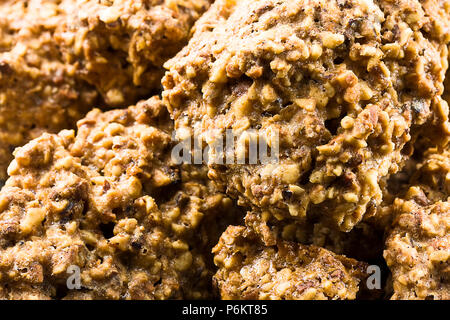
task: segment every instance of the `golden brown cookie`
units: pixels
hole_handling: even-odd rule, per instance
[[[6,168],[11,160],[14,149],[30,140],[38,137],[44,132],[57,132],[62,129],[71,128],[97,102],[98,94],[90,85],[74,77],[74,69],[62,61],[60,50],[54,38],[55,30],[60,23],[64,20],[65,14],[60,12],[57,2],[45,0],[34,0],[30,1],[16,0],[8,0],[0,2],[0,180],[6,180]]]
[[[63,60],[74,68],[76,75],[94,86],[102,96],[108,105],[117,106],[124,106],[134,103],[138,98],[148,96],[150,92],[160,89],[160,81],[164,72],[162,66],[165,61],[172,57],[187,43],[192,25],[209,6],[212,0],[145,0],[85,1],[63,0],[61,6],[65,6],[67,1],[71,7],[75,1],[75,6],[71,10],[64,22],[56,31],[55,38],[61,47]]]
[[[450,299],[450,203],[450,164],[449,145],[443,151],[433,148],[426,150],[410,176],[409,187],[405,193],[397,198],[390,207],[394,219],[392,225],[388,230],[384,253],[384,257],[392,273],[392,299]]]
[[[391,299],[427,299],[446,300],[450,299],[450,205],[448,201],[444,202],[440,201],[428,205],[420,203],[419,199],[423,198],[420,188],[412,187],[408,193],[409,200],[397,200],[394,205],[395,210],[398,215],[394,221],[393,227],[388,236],[384,256],[388,265],[392,272],[393,288],[394,293]]]
[[[222,299],[288,299],[293,300],[330,299],[355,299],[359,289],[359,282],[364,278],[365,268],[364,264],[342,256],[336,255],[325,249],[314,246],[306,246],[286,241],[280,241],[271,246],[266,246],[249,230],[244,227],[236,226],[230,226],[222,236],[218,244],[213,250],[215,254],[214,260],[219,269],[214,278],[214,282],[218,289]]]
[[[181,136],[202,133],[206,141],[214,143],[223,139],[226,130],[230,129],[238,135],[252,129],[270,145],[274,136],[279,136],[279,159],[274,163],[259,162],[253,165],[210,163],[209,177],[244,205],[267,210],[278,219],[293,217],[301,220],[308,216],[320,216],[323,221],[348,232],[366,216],[371,216],[382,201],[382,180],[401,169],[411,153],[411,144],[424,129],[428,138],[438,144],[445,144],[449,137],[448,106],[441,98],[447,63],[447,49],[450,11],[444,1],[349,1],[245,0],[239,1],[217,0],[196,25],[194,35],[189,44],[176,57],[165,64],[168,71],[163,80],[164,90],[163,95]],[[245,150],[236,150],[235,156],[249,155]]]
[[[11,154],[14,149],[37,137],[44,132],[56,133],[60,130],[73,128],[76,122],[95,106],[128,107],[142,98],[147,98],[160,88],[160,81],[163,74],[162,64],[176,53],[187,42],[192,24],[209,5],[209,0],[178,0],[126,1],[26,0],[5,0],[0,3],[0,180],[6,179],[6,169],[12,158]]]
[[[236,212],[232,201],[212,187],[207,180],[205,170],[194,166],[176,166],[171,161],[171,123],[166,108],[158,98],[152,98],[127,109],[110,111],[103,113],[96,109],[78,123],[78,132],[64,130],[57,135],[45,134],[17,150],[8,171],[10,176],[0,194],[0,297],[8,299],[183,299],[211,298],[212,257],[210,251],[225,228],[224,224],[233,219]],[[68,287],[67,282],[74,268],[79,270],[81,286],[78,290]]]

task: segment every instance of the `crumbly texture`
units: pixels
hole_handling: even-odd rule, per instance
[[[210,165],[209,177],[241,204],[267,210],[278,220],[292,217],[301,220],[308,216],[319,216],[323,222],[349,232],[360,221],[376,214],[383,199],[383,181],[402,168],[411,154],[414,141],[421,132],[434,144],[445,145],[449,138],[448,105],[441,97],[447,64],[447,44],[449,40],[450,7],[446,1],[419,1],[415,0],[387,1],[349,1],[245,0],[239,1],[217,0],[196,25],[194,35],[187,46],[173,59],[164,65],[169,70],[163,80],[164,89],[163,96],[181,136],[202,132],[208,142],[215,142],[228,128],[238,134],[250,129],[256,130],[260,139],[270,140],[278,131],[280,153],[278,163],[259,163],[255,165]],[[242,149],[234,154],[239,158]]]
[[[152,98],[127,109],[111,111],[105,113],[95,110],[78,123],[78,132],[64,130],[57,135],[45,134],[15,151],[15,158],[8,170],[10,177],[0,193],[0,299],[198,299],[211,297],[212,257],[210,252],[225,228],[211,222],[219,220],[224,224],[232,223],[235,209],[230,199],[214,189],[206,179],[206,170],[192,166],[175,166],[170,160],[171,138],[170,133],[172,125],[165,107],[158,98]],[[82,287],[78,290],[69,290],[66,283],[71,274],[74,265],[80,269]]]
[[[126,107],[135,103],[142,97],[147,98],[151,96],[151,92],[160,88],[160,81],[163,74],[162,64],[177,52],[188,40],[191,27],[200,14],[208,8],[209,0],[165,0],[140,1],[118,0],[114,1],[40,0],[5,0],[0,2],[0,180],[5,180],[7,167],[12,158],[11,151],[46,132],[55,133],[63,129],[70,129],[94,106]]]
[[[281,241],[272,246],[266,246],[250,231],[244,227],[236,226],[230,226],[222,236],[218,244],[213,250],[215,254],[214,262],[220,268],[214,277],[214,282],[218,289],[222,299],[294,299],[298,300],[325,299],[355,299],[359,289],[360,280],[364,277],[365,265],[360,263],[355,260],[333,254],[325,249],[313,246],[306,246],[291,242]]]
[[[95,86],[102,96],[107,104],[114,106],[125,106],[134,102],[140,97],[147,95],[153,90],[160,88],[160,81],[163,75],[163,63],[174,55],[187,43],[192,25],[209,6],[211,0],[125,0],[77,1],[74,8],[70,8],[75,0],[63,0],[61,6],[66,6],[65,2],[69,2],[69,9],[73,11],[56,31],[55,38],[61,47],[63,59],[76,70],[76,75]]]
[[[423,160],[416,165],[416,170],[410,180],[410,185],[419,186],[425,191],[425,196],[420,204],[427,204],[441,200],[445,202],[449,196],[450,198],[450,145],[447,145],[442,151],[436,148],[430,148],[424,152]]]
[[[420,161],[416,162],[409,178],[409,185],[404,194],[395,199],[390,207],[394,220],[387,233],[388,237],[385,245],[384,258],[392,273],[392,299],[433,299],[446,300],[450,299],[450,167],[450,147],[448,146],[442,150],[432,148],[425,150]]]
[[[446,77],[444,83],[444,92],[443,96],[445,100],[449,103],[450,103],[450,69],[448,69],[447,72]],[[450,57],[449,58],[450,60]]]
[[[377,213],[367,221],[379,229],[388,229],[391,225],[394,217],[393,208],[394,201],[398,198],[405,199],[409,189],[413,186],[420,188],[420,200],[416,195],[416,200],[423,205],[427,205],[441,200],[445,202],[450,195],[450,144],[443,148],[429,147],[429,144],[421,137],[414,146],[414,154],[408,160],[401,171],[391,176],[384,181],[383,194],[383,201],[377,208]]]
[[[97,102],[97,92],[89,85],[73,77],[73,69],[62,61],[59,49],[54,40],[54,33],[56,28],[61,22],[63,15],[58,13],[56,2],[45,0],[20,1],[12,0],[0,2],[0,180],[6,180],[6,169],[11,160],[14,149],[30,140],[38,137],[44,132],[56,132],[65,128],[72,128],[77,121]]]
[[[408,193],[409,200],[396,200],[394,206],[398,215],[395,220],[386,242],[385,259],[392,272],[393,288],[394,293],[391,299],[427,299],[446,300],[450,299],[450,203],[439,201],[431,205],[417,204],[418,199],[423,199],[420,188],[412,187]]]
[[[446,0],[0,0],[0,299],[380,299],[450,299],[450,125],[449,121],[450,83],[450,2]],[[172,157],[174,128],[177,140],[200,135],[203,146],[224,142],[225,131],[229,129],[239,138],[234,160],[245,158],[246,164],[180,164]],[[250,163],[250,143],[265,141],[273,151],[278,137],[278,161]],[[382,290],[366,288],[367,265],[380,266]],[[209,150],[210,159],[226,161],[224,154]],[[81,288],[71,287],[78,271]],[[92,107],[125,108],[106,112]]]
[[[273,246],[280,240],[297,242],[306,245],[314,245],[328,250],[336,254],[343,255],[365,262],[378,263],[383,251],[384,246],[383,235],[384,230],[366,223],[361,223],[348,233],[339,231],[319,222],[308,221],[301,223],[294,219],[286,219],[279,221],[272,218],[268,212],[248,212],[245,218],[245,225],[257,235],[262,243],[267,246]]]

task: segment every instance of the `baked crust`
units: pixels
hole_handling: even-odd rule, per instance
[[[207,10],[212,0],[162,0],[78,1],[68,0],[70,12],[62,25],[56,29],[55,38],[60,46],[64,61],[74,68],[77,76],[94,86],[109,106],[126,106],[135,103],[139,98],[148,97],[150,93],[160,89],[160,82],[164,72],[162,66],[164,62],[175,55],[186,44],[190,34],[190,29],[203,12]],[[64,0],[62,6],[66,5]]]
[[[314,299],[419,299],[450,299],[449,275],[450,175],[449,75],[450,7],[448,0],[217,0],[205,14],[213,0],[5,0],[0,2],[0,188],[0,299]],[[178,164],[172,157],[174,128],[179,138],[200,134],[206,144],[221,143],[228,128],[246,143],[264,140],[274,150],[273,138],[279,138],[279,161],[250,164]],[[367,264],[380,267],[382,289],[370,289],[365,286]],[[165,66],[163,101],[157,96],[138,102],[160,91],[163,64],[177,53]],[[69,283],[78,269],[81,287],[73,289]],[[248,145],[233,154],[249,161]],[[105,108],[132,106],[107,112],[91,107],[95,105]],[[210,149],[210,159],[217,155]]]
[[[220,292],[221,299],[287,299],[291,300],[332,299],[355,299],[358,291],[360,280],[364,278],[365,265],[354,260],[342,256],[336,255],[325,249],[313,246],[305,246],[294,242],[280,241],[272,246],[265,246],[252,231],[240,226],[230,226],[222,236],[218,244],[213,250],[215,254],[214,260],[219,269],[214,277],[214,282]]]
[[[142,98],[147,98],[160,88],[160,81],[163,74],[162,64],[185,45],[190,35],[190,29],[195,21],[209,7],[209,0],[169,0],[136,1],[124,0],[115,1],[39,0],[5,0],[0,3],[0,180],[6,180],[6,169],[12,158],[12,150],[45,132],[56,133],[61,130],[74,128],[77,121],[95,106],[128,107]]]
[[[58,7],[54,1],[42,0],[25,1],[21,0],[5,0],[0,3],[0,180],[7,180],[6,169],[11,160],[14,149],[30,140],[38,137],[44,132],[57,132],[63,129],[72,128],[98,100],[98,94],[91,86],[73,77],[73,70],[61,58],[61,52],[54,39],[55,30],[64,18],[64,14],[57,11]]]
[[[428,205],[419,204],[412,199],[422,197],[420,189],[412,187],[409,192],[410,200],[396,200],[395,209],[398,215],[388,236],[384,256],[388,265],[392,272],[393,288],[394,293],[391,299],[427,299],[446,300],[450,299],[450,203],[441,201]]]
[[[171,163],[169,151],[172,145],[170,130],[172,126],[165,106],[155,97],[127,109],[105,112],[94,110],[78,123],[78,134],[66,129],[57,135],[45,134],[17,150],[8,171],[10,176],[0,194],[0,297],[8,299],[195,299],[211,297],[212,258],[210,252],[228,223],[232,223],[236,210],[232,201],[208,184],[205,170],[192,166],[179,167]],[[81,290],[68,290],[66,284],[71,266],[79,266],[81,278]],[[221,223],[210,223],[220,219]]]
[[[427,299],[446,300],[450,299],[450,197],[450,163],[449,146],[441,151],[433,147],[425,152],[421,161],[416,164],[416,168],[410,179],[410,186],[404,195],[396,199],[391,207],[394,218],[391,228],[389,228],[385,246],[384,257],[392,273],[392,299]]]
[[[280,240],[295,242],[305,245],[312,245],[326,249],[336,254],[346,256],[361,261],[378,264],[383,251],[384,245],[383,235],[384,229],[365,223],[361,223],[349,232],[343,232],[319,222],[308,221],[300,223],[294,219],[285,219],[281,221],[275,220],[266,212],[261,213],[252,211],[247,213],[245,217],[245,225],[261,239],[259,240],[267,246],[274,246]]]
[[[175,121],[176,127],[183,135],[200,133],[206,136],[206,141],[214,141],[229,128],[238,133],[251,129],[268,139],[279,132],[280,158],[278,163],[260,163],[256,165],[224,165],[210,164],[209,176],[241,204],[267,210],[278,219],[293,217],[301,220],[310,215],[318,215],[327,223],[348,231],[361,221],[374,215],[383,199],[381,181],[401,169],[411,153],[411,144],[424,129],[427,137],[435,143],[445,145],[449,138],[448,105],[441,98],[447,62],[447,44],[449,40],[449,9],[443,1],[418,1],[412,0],[392,1],[299,1],[291,0],[237,1],[217,0],[196,25],[194,35],[187,46],[174,58],[165,64],[168,71],[163,80],[164,89],[163,96]]]

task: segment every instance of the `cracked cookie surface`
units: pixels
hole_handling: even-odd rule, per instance
[[[422,130],[435,143],[444,145],[449,135],[448,106],[441,98],[447,62],[447,50],[450,10],[444,1],[426,1],[404,0],[394,3],[390,1],[270,1],[236,1],[218,0],[195,26],[195,32],[187,47],[165,65],[168,71],[163,80],[164,90],[163,95],[181,136],[202,134],[206,141],[214,142],[230,129],[238,135],[248,130],[255,130],[270,146],[271,137],[279,135],[279,161],[275,163],[259,163],[255,165],[210,164],[209,177],[244,205],[267,209],[277,219],[292,217],[302,219],[309,215],[320,216],[323,221],[347,232],[362,220],[376,214],[383,197],[381,181],[401,169],[411,153],[411,145]]]
[[[8,168],[10,176],[0,194],[0,298],[12,299],[197,299],[211,297],[212,257],[210,252],[225,228],[226,220],[236,212],[232,201],[209,185],[204,168],[193,166],[177,166],[171,163],[171,124],[166,108],[158,98],[152,98],[127,109],[105,112],[94,110],[78,123],[78,132],[64,130],[57,135],[45,134],[15,151],[15,159]],[[71,266],[79,267],[81,286],[80,290],[69,290],[66,284]]]
[[[429,299],[446,300],[450,299],[450,203],[441,201],[427,205],[419,204],[413,200],[416,195],[422,191],[412,187],[409,192],[411,199],[403,200],[396,200],[395,209],[398,215],[395,220],[386,242],[386,248],[384,256],[388,265],[392,272],[393,284],[393,292],[392,299]]]
[[[5,0],[0,3],[0,180],[6,180],[6,169],[12,158],[11,154],[14,149],[45,132],[55,133],[61,130],[74,128],[76,121],[80,119],[94,106],[126,107],[135,103],[140,99],[149,97],[160,88],[160,80],[163,74],[162,64],[176,53],[188,41],[191,25],[209,5],[209,0],[168,1],[158,0],[127,1],[27,0]]]
[[[355,299],[359,288],[359,283],[364,277],[365,265],[354,260],[334,254],[327,250],[316,246],[308,246],[286,241],[280,241],[272,246],[265,246],[253,232],[241,226],[230,226],[223,234],[218,244],[213,250],[215,254],[215,262],[219,269],[214,278],[214,282],[220,292],[221,299],[290,299],[301,300],[324,299]]]
[[[393,292],[392,299],[429,299],[446,300],[450,299],[450,168],[449,146],[442,151],[432,148],[426,151],[422,160],[416,165],[416,169],[410,179],[410,186],[403,197],[396,198],[391,208],[394,218],[393,225],[389,228],[385,246],[384,257],[392,272]]]

